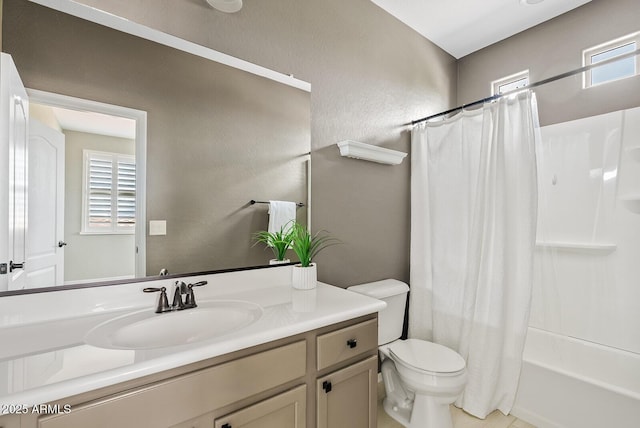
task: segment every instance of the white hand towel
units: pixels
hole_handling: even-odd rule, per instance
[[[291,227],[296,218],[296,203],[287,201],[269,201],[269,221],[268,230],[270,233],[279,232],[285,224],[287,229]]]

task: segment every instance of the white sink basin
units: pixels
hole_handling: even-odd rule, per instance
[[[114,318],[99,325],[90,330],[85,336],[85,343],[102,348],[135,350],[150,349],[189,344],[229,334],[257,321],[262,315],[262,308],[255,304],[244,301],[228,301],[219,300],[198,302],[198,307],[190,309],[160,314],[154,313],[152,309],[138,311]]]

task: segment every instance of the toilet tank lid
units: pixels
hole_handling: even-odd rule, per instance
[[[351,291],[379,299],[383,299],[392,296],[403,294],[409,292],[409,287],[406,283],[393,279],[386,279],[379,281],[366,283],[349,287],[347,289]]]

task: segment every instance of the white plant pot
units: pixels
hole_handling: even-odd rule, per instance
[[[310,290],[316,288],[317,282],[317,269],[315,263],[311,263],[309,267],[303,267],[300,265],[294,265],[292,268],[292,284],[293,288],[301,290]]]
[[[276,260],[278,259],[270,259],[269,264],[270,265],[274,265],[285,264],[290,263],[290,259]]]

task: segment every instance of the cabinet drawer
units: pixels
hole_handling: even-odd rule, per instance
[[[340,362],[377,348],[377,320],[373,319],[326,334],[317,337],[317,365],[318,370],[324,369]]]
[[[126,428],[157,428],[171,426],[190,419],[195,415],[201,415],[290,381],[303,377],[306,372],[306,341],[299,341],[294,343],[184,375],[143,388],[124,393],[99,401],[72,408],[69,414],[44,417],[38,423],[38,428],[109,428],[113,427]]]

